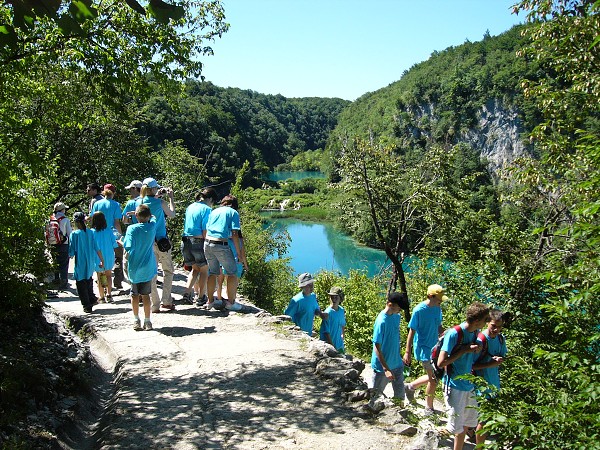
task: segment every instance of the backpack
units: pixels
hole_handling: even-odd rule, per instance
[[[66,243],[67,238],[64,234],[60,228],[60,221],[66,217],[64,216],[57,218],[53,215],[51,215],[50,218],[46,224],[45,233],[45,238],[48,245],[58,245]]]
[[[456,344],[452,351],[453,352],[457,347],[461,345],[464,335],[463,328],[459,325],[455,325],[455,326],[445,331],[439,338],[437,342],[433,348],[432,348],[430,361],[433,368],[433,372],[436,379],[440,381],[443,376],[447,372],[449,377],[451,374],[451,364],[441,369],[438,365],[438,358],[441,351],[443,345],[443,341],[446,333],[452,329],[456,330],[458,334],[458,339]],[[475,334],[475,338],[478,336]]]

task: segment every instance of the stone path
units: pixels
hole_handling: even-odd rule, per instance
[[[287,332],[280,326],[266,323],[249,303],[241,299],[248,307],[242,312],[208,311],[185,305],[177,305],[177,312],[153,315],[154,331],[133,331],[129,299],[125,295],[115,297],[115,303],[96,306],[93,314],[84,315],[71,280],[72,289],[46,302],[62,316],[85,316],[97,336],[90,343],[91,351],[104,369],[114,374],[113,394],[107,401],[104,414],[96,425],[92,448],[204,449],[208,448],[267,449],[295,448],[300,449],[360,449],[405,448],[410,439],[394,433],[393,427],[385,427],[352,404],[344,404],[334,393],[334,389],[314,374],[314,361],[307,352],[309,338]],[[185,281],[185,273],[176,272],[172,297],[179,300]]]

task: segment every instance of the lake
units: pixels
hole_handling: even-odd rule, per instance
[[[295,219],[275,218],[270,214],[267,224],[273,224],[276,230],[287,230],[291,238],[291,243],[289,247],[287,256],[291,257],[291,264],[296,275],[305,272],[315,273],[321,270],[329,270],[341,272],[343,275],[347,275],[351,269],[366,271],[370,277],[379,274],[382,266],[387,266],[389,262],[384,252],[359,245],[351,238],[336,230],[332,225],[320,223],[306,222]]]
[[[326,176],[323,172],[313,171],[304,171],[300,172],[286,171],[279,171],[281,172],[274,171],[276,172],[271,172],[266,176],[267,180],[276,182],[283,181],[290,179],[297,181],[308,178],[325,178]]]

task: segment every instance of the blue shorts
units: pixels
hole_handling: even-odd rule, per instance
[[[190,266],[194,265],[201,267],[207,265],[207,261],[204,252],[204,238],[195,238],[186,236],[182,236],[181,250],[184,260],[184,264]]]
[[[237,272],[237,264],[232,251],[227,241],[213,241],[206,239],[204,243],[204,252],[209,268],[209,275],[220,275],[220,266],[222,266],[223,270],[226,275],[235,275]]]

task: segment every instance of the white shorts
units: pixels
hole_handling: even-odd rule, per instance
[[[448,417],[447,430],[453,434],[458,434],[463,432],[465,427],[476,427],[478,423],[478,417],[477,402],[474,391],[463,391],[444,386],[443,389],[445,402],[448,409]]]

